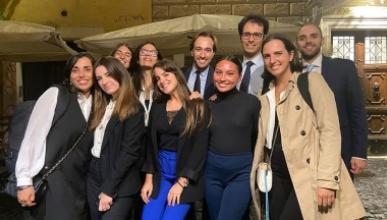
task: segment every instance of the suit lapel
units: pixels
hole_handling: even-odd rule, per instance
[[[328,58],[324,56],[323,55],[322,61],[321,72],[323,73],[321,73],[325,78],[327,75],[328,71],[329,72],[328,68],[329,70],[329,58]]]
[[[211,93],[213,92],[214,88],[213,88],[214,86],[212,81],[213,79],[213,74],[214,70],[211,65],[209,68],[207,77],[205,86],[204,95],[203,95],[205,99],[207,99],[212,95]]]
[[[183,70],[183,73],[185,77],[187,84],[188,82],[189,77],[191,70],[192,72],[192,66],[188,67]]]
[[[114,114],[114,115],[111,116],[111,118],[108,123],[106,127],[103,140],[102,147],[101,149],[103,149],[107,143],[114,129],[114,128],[119,121],[119,120],[118,116]]]

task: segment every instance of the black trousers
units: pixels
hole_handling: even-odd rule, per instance
[[[285,220],[289,219],[296,220],[301,220],[303,219],[297,198],[292,184],[291,180],[286,178],[282,178],[273,174],[273,185],[271,190],[269,193],[269,202],[270,220]],[[264,205],[264,194],[261,193],[262,202]]]
[[[98,211],[99,201],[99,196],[101,192],[100,188],[102,183],[102,179],[100,173],[100,160],[97,158],[92,158],[89,168],[89,172],[87,178],[87,196],[90,215],[90,220],[125,220],[129,219],[131,211],[133,208],[135,201],[136,196],[119,197],[115,198],[111,207],[108,211],[102,212]]]

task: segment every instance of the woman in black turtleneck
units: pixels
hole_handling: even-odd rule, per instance
[[[249,178],[252,161],[252,154],[256,139],[260,104],[257,97],[237,90],[236,86],[241,78],[241,73],[242,67],[240,62],[236,57],[230,56],[222,59],[216,64],[213,81],[217,91],[216,99],[211,102],[212,116],[212,122],[210,128],[209,150],[205,174],[205,195],[211,220],[236,220],[241,219],[247,208],[251,197],[249,186]]]

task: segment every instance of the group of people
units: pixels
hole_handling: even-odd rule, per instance
[[[234,220],[245,219],[358,219],[364,216],[364,210],[351,179],[352,174],[358,174],[366,167],[367,127],[361,91],[353,62],[341,59],[331,59],[321,54],[322,34],[318,26],[311,24],[302,25],[297,35],[296,46],[282,34],[269,35],[269,22],[260,15],[247,15],[239,22],[238,30],[243,51],[243,61],[234,56],[224,56],[212,65],[217,48],[215,36],[209,32],[196,33],[189,46],[193,60],[192,65],[181,69],[171,60],[163,59],[155,43],[145,42],[133,50],[127,44],[119,44],[110,55],[95,60],[90,54],[82,52],[73,56],[66,63],[65,70],[68,80],[64,83],[69,101],[65,112],[57,119],[56,108],[63,100],[59,98],[60,89],[52,86],[38,99],[30,118],[16,164],[16,172],[19,202],[26,210],[26,217],[34,219],[142,219],[146,220],[189,219]],[[36,204],[32,178],[46,172],[66,153],[81,134],[83,138],[58,168],[46,178],[48,187],[43,200]],[[259,191],[256,174],[262,161],[268,163],[272,172],[272,189],[266,194]],[[309,84],[308,91],[313,107],[306,102],[297,81],[301,74],[307,74]],[[298,49],[303,59],[299,60]]]

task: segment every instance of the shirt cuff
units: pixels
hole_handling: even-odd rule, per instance
[[[29,186],[33,185],[32,180],[32,178],[24,177],[22,178],[18,178],[17,181],[17,187],[22,186]]]
[[[352,157],[353,159],[366,160],[368,159],[357,157]]]

